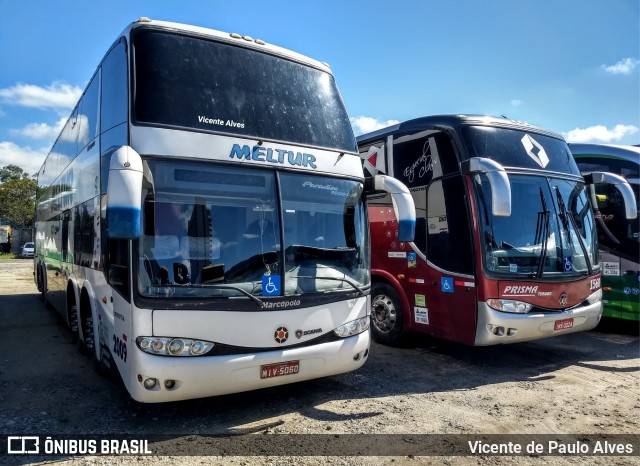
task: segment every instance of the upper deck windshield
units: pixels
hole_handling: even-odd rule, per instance
[[[577,168],[564,141],[554,138],[507,129],[475,127],[465,132],[467,146],[472,151],[471,156],[490,157],[505,166],[515,168],[509,175],[512,199],[511,215],[507,217],[493,216],[491,206],[491,188],[486,175],[476,175],[474,185],[477,210],[480,216],[481,236],[484,266],[488,272],[513,277],[525,275],[529,278],[548,278],[553,276],[589,274],[599,270],[595,224],[588,191],[584,184],[576,179]],[[567,173],[568,179],[561,178],[555,173],[546,175],[539,173],[542,169]],[[525,174],[532,169],[537,171]]]
[[[139,124],[162,125],[223,133],[240,134],[245,136],[352,152],[356,152],[355,141],[349,119],[332,75],[324,71],[264,52],[200,37],[189,36],[152,29],[141,29],[133,32],[134,76],[134,120]]]
[[[354,290],[369,285],[368,231],[361,182],[306,174],[280,173],[268,170],[197,163],[149,160],[145,162],[144,234],[139,243],[138,289],[141,295],[153,298],[176,298],[180,299],[255,296],[284,296]]]

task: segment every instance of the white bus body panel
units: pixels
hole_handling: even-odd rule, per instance
[[[283,347],[302,343],[307,340],[311,340],[336,328],[345,323],[367,315],[366,297],[306,308],[277,310],[260,310],[256,304],[256,312],[218,311],[154,310],[152,316],[153,336],[167,336],[206,340],[233,346],[266,348],[275,346],[274,333],[280,327],[286,327],[289,331],[289,336]],[[297,339],[294,334],[296,330],[314,330],[321,329],[323,331]],[[295,297],[284,297],[284,301],[295,301]]]
[[[368,331],[334,342],[291,349],[285,347],[266,352],[244,355],[218,356],[212,362],[208,356],[175,358],[150,355],[132,347],[135,354],[131,361],[133,374],[127,381],[127,388],[133,399],[142,402],[166,402],[235,393],[297,382],[349,372],[361,367],[367,359],[365,353],[369,349],[370,336]],[[260,375],[260,366],[294,360],[299,361],[299,373],[262,379]],[[159,384],[152,390],[148,390],[136,379],[137,367],[144,367],[141,378],[153,377],[159,380]],[[175,387],[169,391],[163,386],[166,379],[175,380]]]
[[[236,166],[260,166],[277,169],[295,169],[333,176],[364,177],[361,160],[358,155],[320,149],[302,147],[285,143],[264,142],[258,145],[258,139],[251,139],[240,136],[226,136],[161,128],[137,126],[131,125],[132,148],[143,156],[177,156],[184,160],[212,160],[224,162],[231,162]],[[250,157],[239,159],[234,151],[236,144],[240,149],[249,150]],[[293,152],[293,164],[287,156],[281,157],[277,151]]]
[[[369,330],[355,336],[320,344],[290,348],[333,331],[342,324],[367,315],[369,296],[312,307],[278,310],[257,309],[253,312],[194,310],[160,310],[138,309],[119,299],[119,309],[114,313],[111,299],[104,303],[98,299],[102,314],[99,318],[101,340],[108,346],[128,391],[135,400],[142,402],[165,402],[220,395],[263,388],[349,372],[362,366],[367,358],[370,341]],[[135,340],[139,336],[156,336],[201,339],[233,346],[267,348],[272,350],[252,354],[182,357],[162,356],[145,353],[137,347]],[[260,375],[261,365],[299,360],[299,373],[262,379]],[[288,328],[288,340],[276,347],[275,330],[282,326]],[[127,358],[115,354],[112,343],[119,340],[127,345]],[[144,381],[151,376],[160,382],[153,390],[146,390],[137,375]],[[317,330],[323,331],[296,338],[296,330]],[[164,387],[164,380],[175,380],[175,387],[169,390]],[[120,297],[114,292],[114,301]],[[131,334],[134,327],[137,334]]]

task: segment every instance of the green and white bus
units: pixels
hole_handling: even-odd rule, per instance
[[[640,222],[639,218],[629,219],[625,218],[620,192],[612,185],[594,184],[596,201],[592,205],[597,206],[596,219],[598,227],[599,253],[602,270],[603,316],[640,321]],[[602,171],[615,173],[626,179],[633,191],[637,204],[640,197],[640,147],[634,146],[587,144],[570,144],[569,146],[579,168],[584,175]]]
[[[363,365],[369,353],[370,251],[365,193],[368,189],[394,192],[410,241],[416,215],[408,190],[394,179],[381,176],[365,181],[349,118],[328,65],[245,35],[141,18],[124,29],[105,55],[40,170],[36,225],[35,278],[43,299],[64,317],[80,345],[86,348],[98,367],[109,366],[119,374],[132,398],[142,402],[163,402],[239,392],[349,372]]]

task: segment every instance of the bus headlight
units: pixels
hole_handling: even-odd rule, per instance
[[[493,298],[486,301],[487,305],[493,309],[503,312],[513,313],[524,314],[528,313],[532,308],[532,304],[515,300],[501,299],[493,299]]]
[[[159,337],[141,336],[136,339],[137,346],[143,351],[150,354],[169,356],[177,356],[179,357],[204,355],[213,349],[215,345],[213,342],[183,338],[169,337]]]
[[[339,337],[344,338],[361,333],[365,331],[369,328],[370,316],[367,316],[359,318],[353,321],[343,324],[334,330],[334,333]]]
[[[589,304],[593,304],[598,302],[602,300],[602,289],[598,290],[587,297],[587,300]]]

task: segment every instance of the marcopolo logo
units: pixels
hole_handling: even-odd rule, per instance
[[[527,154],[539,165],[544,168],[548,165],[549,159],[543,146],[538,143],[535,139],[526,133],[525,135],[521,140]]]
[[[263,301],[261,307],[263,309],[280,309],[292,307],[297,307],[301,305],[301,300],[292,300],[286,301]]]

